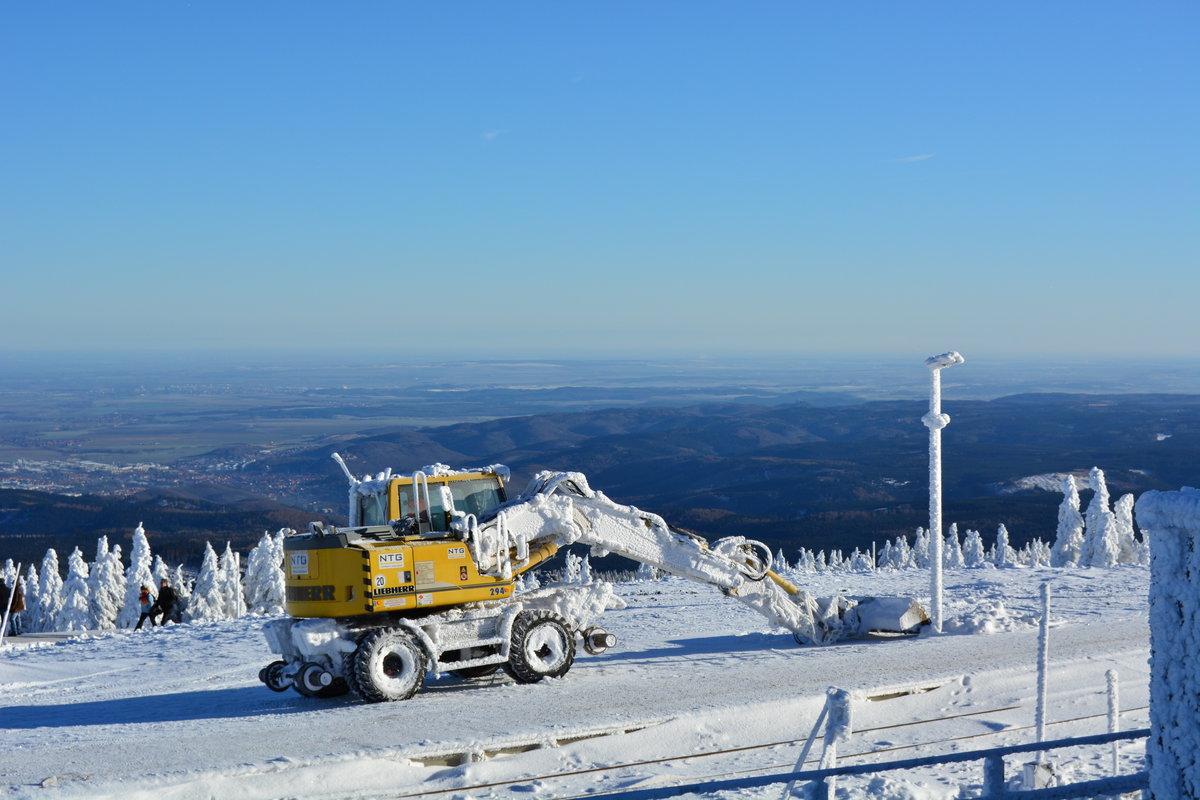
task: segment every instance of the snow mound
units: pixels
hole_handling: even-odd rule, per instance
[[[943,631],[950,634],[993,634],[1013,631],[1037,626],[1037,619],[1028,615],[1019,615],[1011,613],[1000,599],[983,600],[964,609],[944,622]]]

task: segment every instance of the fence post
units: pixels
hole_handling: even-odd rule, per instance
[[[1106,671],[1108,702],[1108,733],[1115,733],[1119,732],[1119,690],[1118,673],[1111,669]],[[1113,741],[1112,746],[1112,775],[1117,776],[1119,763],[1118,742]]]
[[[814,724],[809,736],[792,772],[801,772],[813,745],[818,733],[827,716],[829,709],[829,698],[827,694],[826,700],[818,717]],[[783,797],[786,800],[792,796],[795,784],[795,778],[793,777],[786,786]]]
[[[1006,790],[1004,775],[1004,761],[1002,756],[996,755],[988,755],[984,761],[984,783],[983,794],[990,798],[1001,798]]]

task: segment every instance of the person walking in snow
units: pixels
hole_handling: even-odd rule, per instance
[[[147,618],[149,618],[152,626],[155,624],[153,613],[156,605],[154,597],[147,586],[141,584],[139,595],[139,606],[141,614],[134,630],[139,630]]]
[[[164,625],[169,621],[178,598],[177,594],[169,584],[167,579],[163,578],[160,583],[160,588],[157,600],[151,610],[151,623],[155,625],[155,620],[161,616],[157,624]]]
[[[11,592],[4,578],[0,578],[0,621],[6,617],[9,621],[9,627],[7,635],[19,635],[18,614],[26,608],[20,585],[19,578]]]

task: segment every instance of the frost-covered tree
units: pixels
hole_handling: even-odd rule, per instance
[[[772,570],[778,573],[789,569],[790,565],[781,547],[779,548],[773,559],[773,563]]]
[[[798,555],[797,563],[795,568],[797,572],[808,574],[816,572],[816,559],[814,553],[810,550],[806,548],[801,548]]]
[[[573,553],[568,551],[564,557],[564,568],[563,583],[574,584],[580,583],[582,566],[582,558]]]
[[[285,581],[283,567],[282,532],[276,537],[264,532],[256,547],[252,549],[247,559],[246,578],[246,589],[247,605],[250,613],[270,615],[282,613],[284,609],[285,593]]]
[[[930,547],[929,536],[923,527],[918,527],[914,539],[914,543],[912,549],[912,560],[914,565],[921,569],[926,569],[930,567]]]
[[[219,561],[219,588],[223,599],[224,609],[223,616],[236,618],[245,614],[245,602],[242,592],[240,569],[240,560],[237,554],[232,550],[231,543],[227,542],[226,548],[221,555]]]
[[[525,582],[525,591],[532,591],[541,588],[541,582],[536,572],[532,570],[523,574],[523,578]]]
[[[63,582],[59,569],[59,563],[56,551],[52,548],[46,552],[42,564],[38,595],[39,602],[38,611],[35,621],[36,630],[46,632],[56,630],[58,616],[63,604],[63,597],[62,592]]]
[[[642,582],[656,581],[659,577],[656,568],[645,562],[640,562],[635,573],[635,580]]]
[[[220,579],[220,569],[217,556],[210,543],[206,542],[200,571],[188,602],[185,614],[185,622],[217,620],[224,617],[226,604],[221,594]]]
[[[913,551],[907,540],[904,536],[897,536],[895,540],[894,551],[894,558],[897,569],[906,569],[913,566]]]
[[[1139,547],[1135,534],[1133,512],[1135,500],[1133,495],[1127,493],[1117,500],[1114,506],[1114,522],[1118,548],[1117,563],[1135,564],[1139,563]]]
[[[849,570],[857,572],[870,572],[874,570],[874,566],[869,553],[860,552],[856,546],[851,556],[849,562]]]
[[[1055,567],[1067,567],[1079,565],[1083,556],[1084,538],[1084,521],[1080,511],[1080,500],[1074,475],[1067,475],[1063,480],[1061,486],[1064,498],[1059,508],[1057,534],[1051,554],[1051,565]]]
[[[826,572],[829,568],[824,550],[818,552],[815,558],[814,571],[820,573]]]
[[[879,551],[877,557],[877,567],[881,569],[886,569],[893,570],[898,568],[895,550],[890,540],[885,540],[884,546]]]
[[[107,537],[103,535],[97,543],[97,558],[91,570],[89,578],[89,599],[92,617],[97,630],[111,630],[115,628],[125,593],[125,577],[121,556],[122,552],[119,544],[109,549]]]
[[[1029,548],[1031,556],[1029,562],[1030,566],[1049,566],[1051,559],[1051,546],[1039,538],[1036,538],[1029,543]]]
[[[1081,564],[1096,567],[1110,567],[1116,564],[1120,549],[1116,521],[1109,504],[1110,498],[1103,471],[1094,466],[1090,474],[1090,484],[1094,494],[1086,510],[1084,543]]]
[[[963,565],[968,568],[982,568],[988,566],[985,548],[980,531],[968,528],[963,544]]]
[[[1009,532],[1002,522],[998,527],[994,546],[991,556],[992,563],[1001,568],[1010,567],[1015,565],[1016,554],[1010,544]]]
[[[63,631],[82,631],[94,629],[95,623],[91,611],[89,599],[89,569],[81,551],[77,546],[68,558],[68,575],[62,589],[63,603],[57,618],[56,629]]]
[[[152,561],[152,565],[151,572],[153,580],[153,584],[156,594],[163,578],[170,582],[171,570],[160,555],[154,554]]]
[[[943,562],[945,567],[950,568],[958,568],[964,566],[964,558],[959,536],[957,523],[951,523],[944,539],[943,556]]]
[[[26,569],[26,574],[23,580],[22,589],[26,606],[26,610],[22,612],[24,621],[24,629],[30,632],[37,632],[36,623],[41,605],[39,593],[40,581],[37,569],[31,562]]]
[[[180,613],[182,619],[188,603],[190,601],[191,589],[190,584],[184,572],[182,564],[176,566],[172,574],[171,585],[175,590],[178,598],[176,606]]]
[[[590,562],[590,555],[585,555],[582,560],[580,566],[580,572],[579,583],[586,585],[590,585],[593,581],[593,574]]]
[[[141,614],[139,595],[141,586],[147,586],[155,596],[157,584],[154,580],[151,569],[152,559],[149,543],[143,526],[140,522],[133,534],[133,539],[130,554],[130,562],[125,574],[125,594],[123,603],[117,619],[117,628],[134,628]]]

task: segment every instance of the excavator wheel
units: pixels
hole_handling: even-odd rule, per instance
[[[395,701],[408,699],[423,686],[427,667],[425,653],[408,632],[399,628],[382,628],[369,633],[361,639],[353,655],[353,661],[349,673],[353,675],[350,682],[356,686],[359,696],[369,702]]]
[[[262,682],[270,689],[275,692],[285,692],[289,687],[291,682],[286,682],[282,676],[282,671],[287,664],[283,661],[275,661],[260,670],[259,677]]]
[[[546,611],[522,611],[517,615],[512,627],[510,657],[503,669],[519,683],[535,683],[546,677],[560,677],[566,674],[572,665],[575,655],[575,640],[564,620],[557,615]]]
[[[355,662],[357,655],[357,650],[348,652],[342,654],[342,673],[350,692],[361,698],[364,696],[356,677]]]
[[[303,665],[297,674],[293,685],[297,692],[308,697],[321,698],[326,698],[344,695],[350,690],[346,681],[339,677],[332,677],[331,683],[323,684],[319,681],[318,676],[327,671],[321,665],[310,662]]]

